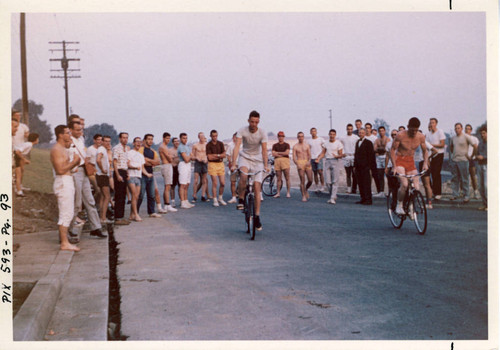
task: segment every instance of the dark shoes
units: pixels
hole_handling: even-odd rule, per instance
[[[256,230],[261,231],[263,228],[262,224],[260,220],[260,216],[256,216],[255,218],[255,222],[254,222]]]
[[[90,236],[92,237],[101,238],[105,238],[109,236],[103,234],[100,229],[95,229],[97,230],[93,230],[90,232]]]
[[[372,205],[372,201],[361,200],[359,201],[358,201],[354,204],[368,205]]]

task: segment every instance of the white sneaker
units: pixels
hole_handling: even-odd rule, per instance
[[[149,214],[149,217],[154,218],[159,218],[163,217],[159,214],[157,213],[156,213]]]
[[[214,207],[219,207],[219,203],[217,199],[214,199],[213,204]]]
[[[336,201],[333,199],[329,199],[327,202],[327,203],[332,204],[336,204]]]
[[[347,187],[346,192],[347,193],[351,193],[351,187]]]
[[[265,201],[264,200],[262,192],[260,193],[261,201]]]
[[[184,209],[188,209],[192,208],[191,204],[189,202],[185,201],[181,201],[181,203],[180,208]]]
[[[232,197],[227,203],[231,203],[232,204],[237,202],[237,201],[236,197]]]
[[[160,205],[156,206],[158,207],[158,211],[156,211],[160,214],[165,214],[169,211],[165,209]]]
[[[176,204],[175,201],[171,201],[170,207],[171,206],[172,208],[176,208]]]
[[[379,197],[377,198],[384,197],[385,196],[384,192],[380,192],[378,193],[373,197]]]
[[[228,204],[221,198],[223,197],[219,197],[218,201],[219,201],[220,204],[224,206]]]
[[[166,207],[167,211],[171,212],[175,212],[179,211],[172,206],[173,205],[169,205]]]
[[[481,197],[478,189],[477,191],[476,189],[474,197],[476,199],[481,199]]]
[[[437,200],[439,200],[443,197],[440,195],[436,195],[435,198]]]
[[[399,215],[404,215],[405,213],[404,209],[403,208],[402,204],[398,203],[396,208],[395,213]]]

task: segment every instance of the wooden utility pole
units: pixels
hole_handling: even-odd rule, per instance
[[[77,52],[79,49],[67,49],[65,45],[72,44],[79,44],[79,42],[71,42],[63,41],[61,42],[49,42],[49,44],[62,44],[62,49],[51,49],[50,52],[57,51],[63,51],[63,57],[59,59],[50,59],[50,61],[61,61],[61,69],[51,69],[51,71],[63,71],[65,76],[51,76],[51,78],[63,78],[64,80],[65,97],[66,115],[66,122],[68,122],[69,116],[69,105],[68,78],[81,78],[81,76],[68,76],[68,72],[80,71],[80,69],[69,69],[69,61],[81,61],[77,58],[66,58],[66,52],[73,51]]]
[[[22,117],[21,119],[23,123],[29,126],[29,112],[28,93],[27,80],[26,45],[26,41],[25,18],[25,13],[20,13],[20,45],[21,63],[22,85]]]

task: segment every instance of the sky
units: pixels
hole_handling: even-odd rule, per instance
[[[69,79],[69,102],[72,112],[86,118],[86,126],[102,123],[113,124],[118,132],[125,131],[132,137],[153,133],[158,143],[164,130],[174,135],[185,131],[193,141],[199,131],[207,133],[216,128],[221,139],[227,139],[246,122],[250,111],[257,110],[261,115],[260,127],[275,134],[282,129],[288,137],[316,126],[320,135],[327,135],[332,111],[332,127],[344,136],[346,124],[358,118],[370,123],[381,117],[393,128],[407,124],[409,117],[419,117],[425,127],[430,117],[436,117],[444,132],[451,132],[455,122],[470,123],[474,128],[486,121],[486,21],[484,12],[350,12],[184,13],[28,13],[26,17],[28,76],[28,98],[45,107],[42,117],[53,127],[66,121],[63,79],[51,79],[50,69],[59,69],[58,63],[50,63],[49,58],[61,58],[61,52],[49,52],[62,47],[48,41],[79,41],[67,48],[80,50],[67,56],[81,59],[80,63],[70,63],[70,68],[79,68],[81,79]],[[21,80],[19,38],[19,13],[11,15],[12,103],[21,97]]]

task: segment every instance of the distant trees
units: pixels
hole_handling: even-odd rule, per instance
[[[381,126],[384,126],[387,132],[390,132],[390,127],[389,125],[384,119],[380,118],[376,118],[374,122],[373,129],[377,129]]]
[[[40,143],[48,143],[52,141],[53,133],[51,127],[45,120],[41,120],[40,117],[43,114],[44,108],[42,104],[38,104],[30,99],[28,103],[29,115],[29,124],[30,132],[39,134],[39,139]],[[18,99],[13,105],[12,108],[18,111],[22,111],[22,99]]]
[[[95,124],[88,127],[84,129],[85,141],[86,146],[88,147],[93,144],[93,136],[98,133],[102,135],[107,135],[111,137],[111,144],[114,145],[119,143],[118,133],[114,127],[115,126],[105,123],[101,124]]]

